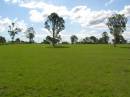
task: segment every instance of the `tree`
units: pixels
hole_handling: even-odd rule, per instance
[[[70,37],[71,41],[72,44],[77,43],[78,39],[79,38],[75,35],[73,35]]]
[[[12,43],[14,40],[14,38],[17,33],[18,35],[18,32],[21,32],[21,29],[16,27],[15,24],[16,23],[11,23],[13,24],[9,25],[9,30],[8,30],[10,37],[11,35]]]
[[[83,44],[86,44],[91,42],[91,41],[90,37],[85,37],[82,41]]]
[[[18,37],[15,41],[15,43],[20,43],[21,42],[19,38]]]
[[[62,44],[69,44],[69,42],[65,41],[63,41]]]
[[[30,28],[27,28],[26,32],[26,36],[29,40],[29,43],[33,43],[34,42],[33,38],[35,37],[35,32],[33,27],[28,27]]]
[[[98,42],[99,44],[103,44],[104,42],[103,38],[101,38],[103,37],[99,38]]]
[[[60,32],[65,29],[65,22],[63,18],[57,15],[59,14],[55,13],[51,13],[47,18],[47,20],[45,22],[45,28],[51,33],[52,37],[52,42],[51,40],[53,47],[54,47],[56,43],[56,40],[60,38],[58,38],[59,36],[59,32]]]
[[[6,43],[6,41],[5,37],[0,36],[0,42],[1,44]]]
[[[48,41],[43,39],[43,42],[40,43],[46,44],[50,44]]]
[[[102,42],[106,44],[108,44],[109,40],[109,37],[107,32],[103,32],[102,35]]]
[[[126,30],[127,18],[128,17],[126,17],[122,14],[116,14],[112,15],[112,16],[108,18],[107,25],[109,29],[111,34],[112,34],[114,38],[114,39],[113,43],[115,48],[116,44],[116,42],[117,44],[119,40],[119,36],[123,34],[122,33]]]
[[[95,40],[95,37],[85,37],[81,42],[81,43],[83,43],[83,44],[91,44],[94,43]],[[96,38],[96,39],[98,39]],[[96,41],[98,41],[96,40]],[[92,38],[92,39],[91,39]]]
[[[98,41],[98,40],[95,36],[91,36],[90,38],[92,41],[92,43],[97,43]]]

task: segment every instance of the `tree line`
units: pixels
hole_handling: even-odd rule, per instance
[[[65,29],[65,22],[62,16],[61,18],[57,13],[51,13],[47,18],[44,24],[44,26],[51,34],[51,35],[46,37],[46,38],[42,43],[48,44],[52,44],[54,48],[57,44],[59,44],[61,40],[60,32]],[[110,34],[113,35],[114,39],[112,41],[115,48],[116,44],[121,43],[127,43],[127,42],[122,35],[122,34],[126,29],[128,19],[127,18],[124,14],[114,14],[110,17],[108,17],[106,25],[107,25],[110,31]],[[103,32],[102,35],[101,39],[100,37],[99,39],[94,36],[86,37],[83,39],[79,41],[78,42],[78,37],[76,35],[72,35],[70,38],[72,44],[86,44],[90,43],[97,44],[97,43],[108,44],[109,42],[109,37],[107,32]],[[25,41],[20,41],[20,40],[18,37],[15,41],[14,39],[15,35],[22,31],[21,29],[16,27],[15,24],[16,23],[12,23],[8,28],[8,32],[11,38],[11,42],[14,43],[18,43],[23,42]],[[35,31],[33,27],[28,27],[26,31],[25,30],[26,36],[29,40],[29,43],[34,43]],[[4,43],[6,42],[5,38],[1,36],[0,39],[0,43]],[[62,42],[62,44],[67,44],[67,42]]]
[[[107,32],[103,32],[100,38],[95,37],[97,36],[84,37],[83,39],[79,39],[78,36],[74,35],[70,36],[70,38],[71,44],[109,44],[110,43],[109,39],[110,41],[110,37],[109,37]],[[127,43],[127,39],[126,41],[122,35],[121,35],[118,40],[117,43],[120,44],[126,44]],[[42,43],[45,44],[51,44],[51,40],[52,41],[50,37],[51,36],[47,36],[43,41]],[[62,39],[60,37],[59,40],[56,40],[56,44],[70,44],[69,42],[65,41],[61,42]]]

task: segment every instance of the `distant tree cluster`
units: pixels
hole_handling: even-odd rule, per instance
[[[22,29],[21,28],[19,28],[16,26],[16,23],[13,22],[13,23],[11,23],[11,25],[9,25],[9,28],[8,31],[11,38],[11,41],[12,43],[27,43],[28,42],[22,41],[20,40],[20,38],[15,39],[16,34],[18,34],[19,32],[22,32]],[[34,40],[33,40],[35,36],[35,32],[33,27],[29,27],[29,28],[27,28],[27,30],[25,31],[26,36],[29,39],[29,43],[34,43]],[[15,40],[14,39],[15,39]]]
[[[79,41],[78,42],[78,37],[76,35],[72,35],[70,38],[71,42],[71,44],[107,44],[111,41],[109,41],[110,38],[107,32],[103,32],[102,35],[102,37],[98,38],[94,36],[86,37]],[[119,37],[119,39],[117,43],[119,44],[123,44],[127,43],[127,42],[121,34]]]
[[[72,35],[70,38],[71,42],[71,44],[99,44],[97,43],[104,44],[108,44],[109,40],[109,37],[107,32],[103,32],[102,35],[102,37],[98,39],[98,38],[94,36],[86,37],[79,41],[78,42],[78,37],[76,35]]]
[[[6,43],[6,41],[5,37],[0,36],[0,44],[2,44]]]
[[[73,43],[82,44],[108,44],[109,42],[109,37],[107,32],[103,32],[102,35],[102,37],[98,39],[98,38],[94,36],[86,37],[81,40],[78,42],[78,37],[74,35],[73,35],[70,37],[72,45]],[[76,38],[74,41],[73,36],[77,37]],[[75,40],[76,40],[76,41],[75,42]]]

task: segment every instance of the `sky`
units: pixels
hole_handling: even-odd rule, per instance
[[[22,40],[29,41],[27,40],[25,32],[28,27],[34,27],[36,33],[35,34],[35,41],[38,42],[42,42],[45,37],[51,34],[44,27],[44,23],[47,18],[47,16],[51,14],[52,12],[56,12],[59,16],[63,17],[65,21],[65,30],[61,32],[60,31],[61,38],[62,36],[62,41],[70,41],[70,36],[73,35],[77,35],[80,41],[81,40],[85,37],[94,36],[100,38],[102,33],[106,30],[109,34],[109,29],[106,25],[107,18],[116,13],[123,14],[128,18],[127,29],[123,34],[124,38],[130,41],[130,0],[0,0],[0,36],[4,36],[8,41],[11,40],[11,39],[8,32],[8,26],[13,22],[15,22],[16,26],[22,29],[22,32],[19,32],[14,39],[19,38]],[[112,40],[112,35],[108,34],[111,38]]]

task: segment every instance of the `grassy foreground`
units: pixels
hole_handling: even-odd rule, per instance
[[[53,48],[42,45],[0,45],[0,97],[130,97],[130,45],[120,45],[115,48],[109,45],[80,45],[68,46],[64,48]]]

